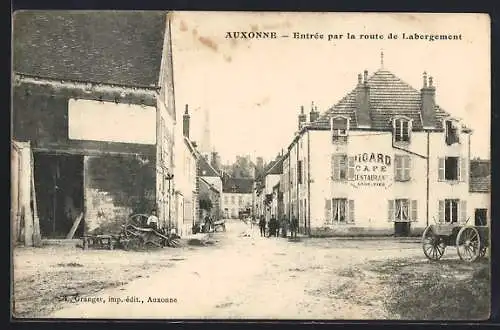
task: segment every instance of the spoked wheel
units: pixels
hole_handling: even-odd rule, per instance
[[[459,256],[461,260],[469,262],[473,262],[477,260],[480,256],[481,252],[481,248],[480,237],[478,232],[476,228],[472,227],[463,227],[459,232],[457,236],[456,242],[457,250]]]
[[[431,225],[424,230],[422,237],[422,243],[423,251],[425,255],[429,260],[434,261],[440,260],[445,251],[446,246],[443,241],[441,237],[435,234],[432,230]]]

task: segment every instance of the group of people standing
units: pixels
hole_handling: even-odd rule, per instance
[[[281,220],[277,219],[273,214],[268,222],[263,214],[260,216],[259,223],[260,235],[264,237],[279,237],[281,231],[281,236],[285,238],[288,237],[288,232],[290,229],[291,237],[297,237],[298,225],[298,219],[293,215],[290,221],[287,216],[283,216]]]

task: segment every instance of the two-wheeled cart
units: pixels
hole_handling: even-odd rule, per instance
[[[425,256],[430,260],[435,261],[440,260],[444,254],[446,247],[456,246],[458,255],[462,261],[473,262],[481,258],[486,256],[489,245],[489,238],[490,232],[488,226],[476,226],[468,225],[467,222],[461,225],[456,223],[438,223],[429,225],[424,231],[422,237],[422,246]]]

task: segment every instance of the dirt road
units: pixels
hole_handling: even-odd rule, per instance
[[[65,307],[49,316],[59,318],[144,318],[167,319],[195,318],[292,319],[384,319],[398,317],[389,315],[382,304],[387,297],[387,288],[376,274],[364,267],[372,262],[402,257],[407,258],[424,259],[419,244],[388,239],[365,240],[317,239],[304,239],[298,242],[292,242],[282,238],[260,238],[257,228],[251,229],[242,222],[234,221],[228,224],[227,232],[214,234],[219,243],[212,248],[206,249],[177,262],[174,267],[162,269],[146,278],[141,278],[121,287],[105,290],[93,296],[94,301],[67,302]]]

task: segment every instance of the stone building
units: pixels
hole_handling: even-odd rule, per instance
[[[48,12],[18,11],[13,18],[13,90],[12,111],[13,143],[24,147],[24,154],[14,150],[13,163],[13,189],[25,196],[24,205],[12,205],[21,211],[13,216],[14,240],[30,245],[33,233],[39,230],[42,238],[53,238],[78,237],[86,233],[115,232],[131,213],[149,213],[155,207],[158,211],[161,227],[168,227],[169,214],[176,212],[171,205],[175,183],[173,182],[175,109],[173,89],[170,21],[166,12]],[[33,227],[33,218],[39,218],[39,228]],[[31,163],[33,168],[17,165]],[[31,198],[25,191],[32,191]]]
[[[299,217],[300,232],[312,235],[419,235],[427,225],[434,222],[463,223],[474,211],[467,203],[469,198],[469,167],[471,130],[466,127],[462,121],[444,110],[436,102],[436,89],[432,78],[424,72],[422,85],[419,90],[407,84],[390,71],[382,68],[370,75],[366,71],[358,76],[357,85],[336,104],[321,114],[312,106],[308,121],[303,106],[299,116],[298,131],[289,146],[283,164],[283,178],[284,208],[286,215]]]
[[[235,178],[227,177],[223,179],[222,207],[221,209],[225,218],[238,218],[242,212],[249,214],[251,214],[253,195],[253,179],[249,178]]]

